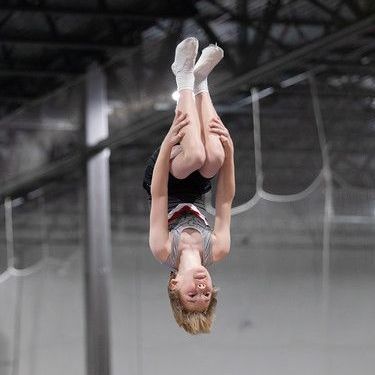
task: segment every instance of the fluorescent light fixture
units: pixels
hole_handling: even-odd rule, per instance
[[[306,73],[302,73],[297,75],[280,82],[280,87],[285,88],[296,84],[308,78],[308,74]]]

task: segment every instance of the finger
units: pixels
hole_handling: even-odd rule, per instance
[[[229,142],[228,138],[224,137],[225,136],[220,136],[220,140],[223,146],[224,148],[225,146],[225,148],[229,146]]]
[[[216,128],[211,128],[210,131],[212,133],[219,134],[217,135],[222,135],[226,137],[230,136],[229,135],[227,131],[222,129]]]
[[[226,136],[228,134],[224,133],[226,132],[220,129],[210,129],[210,133],[213,133]]]
[[[226,129],[227,128],[218,124],[214,124],[210,126],[212,127],[210,128],[215,128],[220,129],[224,131],[229,131]]]
[[[188,114],[186,113],[184,113],[180,112],[180,113],[176,118],[177,121],[180,121],[186,118],[187,118]]]
[[[188,115],[185,115],[179,119],[178,120],[176,123],[176,126],[181,123],[187,121],[191,122],[190,121],[190,119]]]
[[[217,121],[213,121],[212,124],[213,126],[217,126],[219,127],[227,130],[226,126],[221,122]]]
[[[218,131],[222,132],[222,134],[228,137],[230,137],[230,134],[228,130],[224,127],[225,128],[217,127],[212,127],[208,130],[211,131]]]
[[[181,122],[185,120],[189,119],[189,117],[187,113],[182,114],[178,119],[177,117],[176,122],[175,126],[176,125]]]
[[[176,144],[180,142],[184,135],[185,134],[181,132],[177,134],[171,139],[171,140],[173,144]]]
[[[228,130],[224,127],[219,125],[220,124],[213,123],[208,125],[210,126],[208,127],[213,128],[217,128],[223,130]]]
[[[219,117],[215,117],[211,120],[214,122],[222,125],[223,127],[224,125],[220,118]]]
[[[187,114],[188,113],[184,113],[180,111],[177,113],[176,114],[174,121],[175,122],[181,121],[182,119],[186,118]]]
[[[190,122],[190,120],[189,119],[186,119],[182,120],[183,121],[177,123],[175,126],[175,130],[177,131],[182,128],[189,124]]]
[[[226,129],[224,125],[218,122],[214,121],[213,121],[209,123],[209,126],[214,126],[219,127],[225,129]]]

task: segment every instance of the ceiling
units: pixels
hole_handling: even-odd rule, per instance
[[[198,36],[201,41],[216,42],[223,46],[226,53],[225,64],[230,74],[236,76],[279,56],[284,55],[311,42],[364,19],[373,13],[375,7],[371,1],[346,0],[278,0],[234,1],[212,0],[183,2],[175,0],[151,2],[145,1],[125,1],[103,0],[92,1],[22,0],[1,1],[0,10],[0,80],[1,84],[0,99],[0,117],[29,102],[47,94],[81,74],[92,61],[107,62],[116,56],[132,52],[153,40],[154,53],[144,59],[159,60],[168,59],[175,43],[185,35],[193,34]],[[372,27],[351,40],[350,44],[343,47],[339,45],[329,53],[305,61],[305,69],[317,64],[324,64],[332,70],[367,70],[373,68],[372,58],[375,45]]]
[[[197,36],[201,45],[217,43],[225,49],[225,58],[210,82],[216,103],[231,122],[231,115],[240,116],[244,112],[237,104],[249,97],[250,87],[257,86],[260,90],[272,88],[276,98],[283,94],[289,95],[289,103],[294,103],[301,95],[299,88],[291,93],[281,89],[280,83],[307,71],[313,71],[319,80],[320,95],[330,92],[323,111],[330,124],[329,132],[335,136],[331,155],[343,175],[349,175],[348,169],[359,172],[350,177],[351,183],[360,181],[360,186],[371,186],[374,182],[372,152],[372,131],[368,132],[368,124],[373,124],[375,51],[375,5],[372,1],[348,0],[241,0],[235,1],[213,0],[183,2],[175,0],[153,2],[100,0],[96,1],[9,0],[0,3],[0,138],[1,148],[0,161],[4,170],[19,171],[22,165],[31,170],[36,166],[56,161],[62,156],[73,155],[73,164],[78,161],[79,129],[82,123],[82,86],[83,75],[90,64],[96,62],[105,67],[107,73],[111,136],[102,146],[114,148],[138,138],[135,145],[140,145],[139,136],[156,132],[169,121],[170,95],[174,88],[174,81],[169,69],[177,42],[190,34]],[[358,113],[367,113],[363,131],[356,130],[356,142],[353,146],[353,123],[342,126],[341,119],[332,120],[330,110],[333,103],[347,109],[354,105]],[[267,110],[288,117],[288,110],[271,100],[266,106]],[[30,181],[36,181],[47,173],[45,169],[30,175]],[[281,142],[285,145],[297,133],[292,129]],[[271,148],[274,152],[281,143],[270,142]],[[56,178],[58,167],[52,167],[53,172],[49,178]],[[143,140],[144,150],[154,147]],[[145,113],[151,116],[144,121]],[[303,114],[305,106],[299,109]],[[24,157],[15,156],[23,153]]]

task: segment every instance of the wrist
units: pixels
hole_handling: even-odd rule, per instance
[[[160,150],[160,152],[171,153],[172,149],[173,146],[168,142],[167,142],[164,140],[161,145]]]
[[[226,152],[225,155],[224,163],[231,163],[229,164],[234,163],[234,155],[233,151],[228,151],[230,152]]]

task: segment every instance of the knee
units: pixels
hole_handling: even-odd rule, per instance
[[[215,176],[223,165],[225,156],[224,151],[219,149],[212,152],[207,152],[206,155],[206,160],[204,165],[200,170],[201,175],[206,178],[211,178]]]
[[[191,150],[190,150],[188,154],[186,154],[186,163],[192,171],[194,171],[200,169],[204,164],[206,160],[206,154],[203,144],[202,146],[198,146]]]
[[[206,158],[206,164],[208,164],[218,169],[222,166],[225,156],[224,151],[221,146],[220,148],[216,148],[207,153]]]

